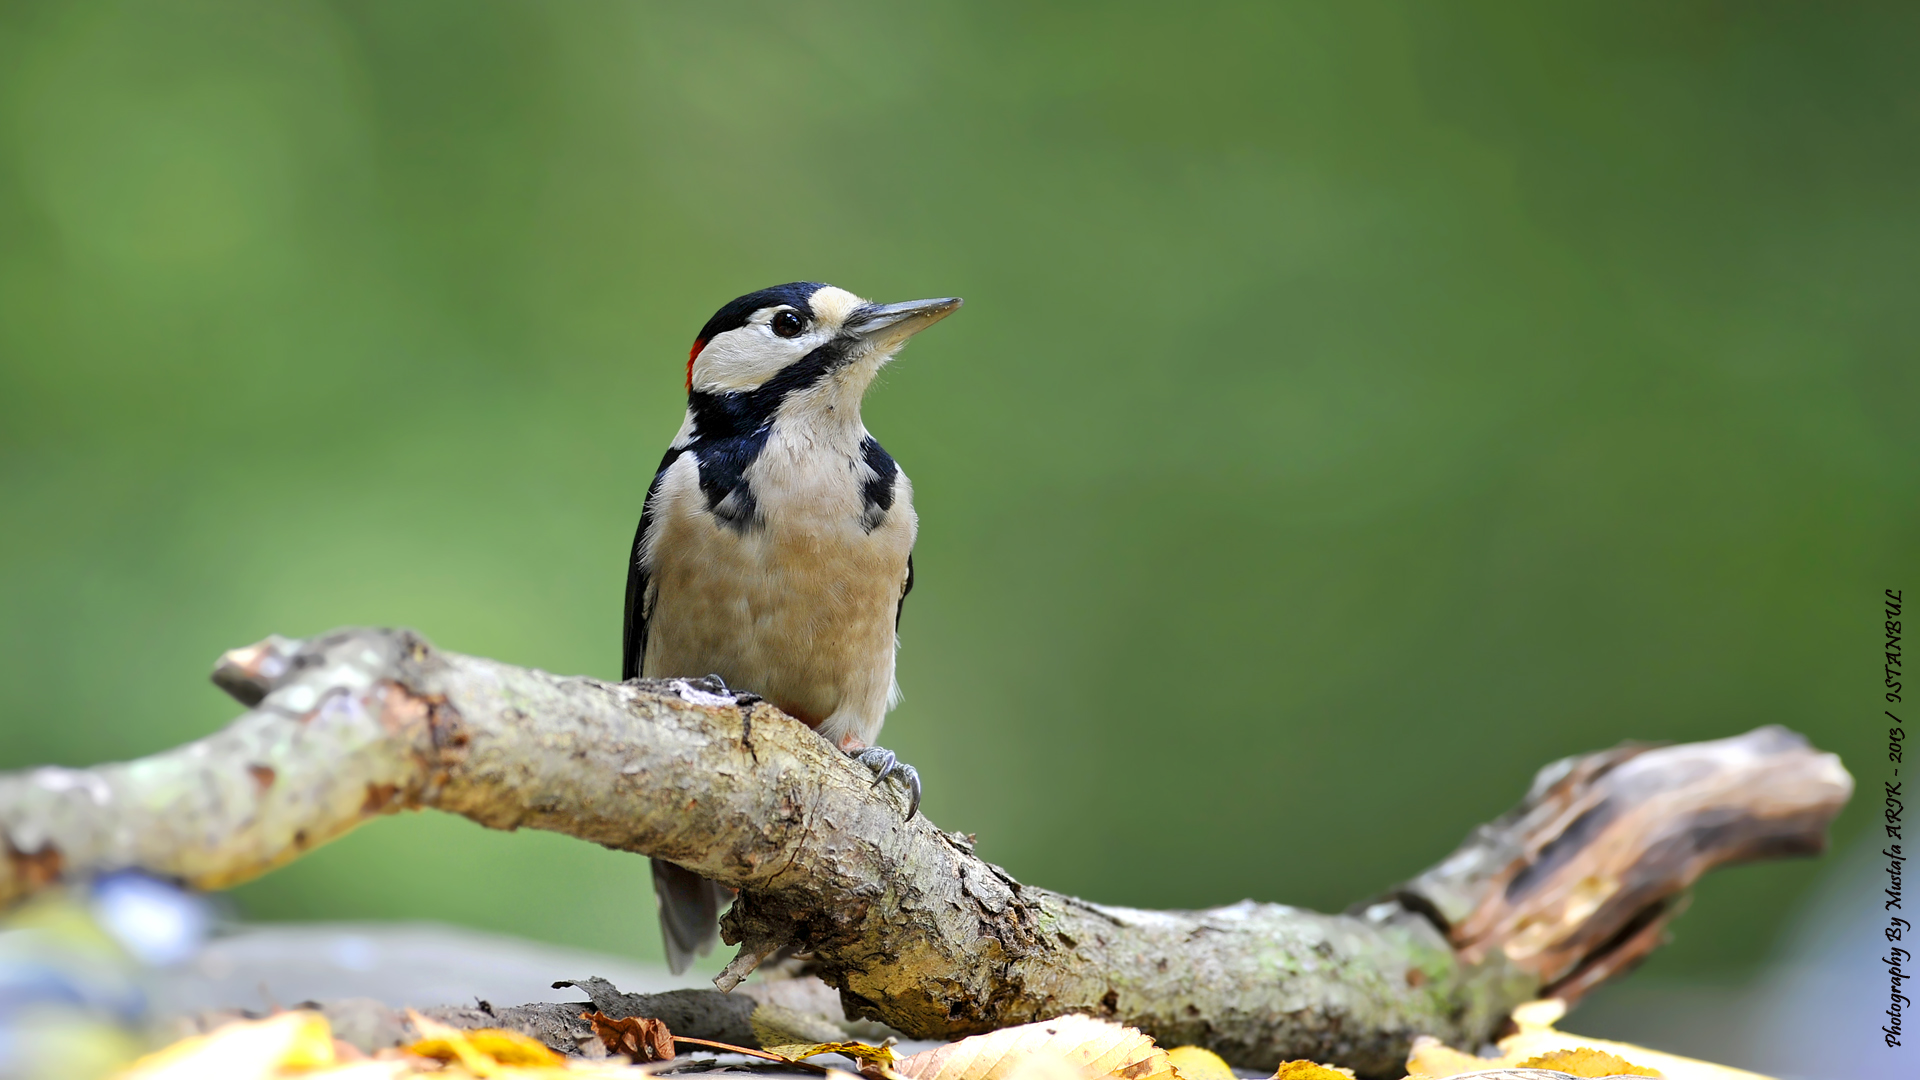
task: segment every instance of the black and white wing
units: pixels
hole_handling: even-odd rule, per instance
[[[647,645],[648,625],[655,599],[651,592],[651,576],[644,558],[646,542],[651,524],[652,503],[669,468],[682,453],[681,449],[670,449],[663,459],[649,487],[630,553],[625,605],[623,641],[622,681],[630,680],[640,676]]]
[[[718,935],[717,914],[732,898],[732,891],[679,866],[656,858],[650,862],[668,966],[675,975],[686,971],[695,957],[710,952]],[[639,678],[646,653],[649,622],[656,601],[645,552],[649,531],[655,519],[653,503],[667,472],[684,450],[671,448],[663,459],[649,487],[630,555],[625,607],[622,670],[622,681]]]

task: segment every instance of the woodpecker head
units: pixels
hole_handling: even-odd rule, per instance
[[[800,281],[761,290],[726,303],[702,328],[688,356],[687,387],[692,395],[750,395],[780,399],[811,390],[840,401],[850,397],[855,406],[876,373],[910,338],[961,306],[959,297],[877,305],[834,286]]]

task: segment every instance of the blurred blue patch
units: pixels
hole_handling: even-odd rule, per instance
[[[136,959],[150,966],[169,966],[190,959],[204,945],[213,924],[211,907],[203,897],[173,884],[139,872],[125,871],[102,876],[93,883],[90,908],[97,923]]]
[[[213,923],[212,911],[206,899],[168,882],[135,872],[119,872],[98,878],[89,885],[37,896],[13,908],[0,922],[0,1080],[30,1080],[41,1077],[81,1078],[106,1074],[148,1043],[153,1016],[152,971],[188,960],[202,948]]]

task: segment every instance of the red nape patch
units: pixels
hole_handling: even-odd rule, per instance
[[[707,342],[705,338],[697,338],[690,349],[686,372],[686,390],[691,391],[693,369],[695,361]]]

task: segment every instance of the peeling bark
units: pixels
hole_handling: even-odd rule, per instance
[[[0,899],[22,895],[65,876],[136,866],[204,888],[226,887],[264,872],[378,815],[431,806],[498,829],[539,828],[673,861],[741,891],[722,928],[742,953],[728,971],[736,979],[785,944],[806,949],[851,1016],[878,1020],[918,1038],[948,1038],[1078,1011],[1135,1024],[1167,1044],[1205,1044],[1236,1064],[1265,1069],[1288,1057],[1340,1061],[1367,1075],[1395,1073],[1417,1033],[1471,1046],[1491,1035],[1512,1006],[1551,988],[1572,997],[1644,956],[1685,890],[1703,871],[1728,862],[1818,851],[1852,784],[1836,759],[1781,728],[1686,747],[1623,747],[1547,766],[1522,804],[1424,875],[1342,916],[1249,901],[1200,912],[1151,912],[1099,905],[1022,884],[976,856],[967,838],[906,815],[905,801],[800,723],[762,702],[742,704],[685,679],[617,684],[559,676],[435,649],[409,631],[347,630],[301,642],[275,638],[224,656],[214,680],[252,709],[218,734],[146,759],[82,770],[46,768],[0,777],[0,825],[10,858],[0,868]]]

